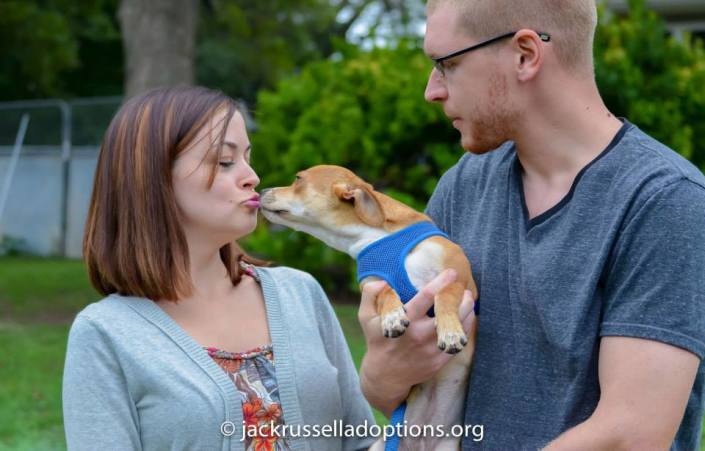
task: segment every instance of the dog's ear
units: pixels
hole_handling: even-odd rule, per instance
[[[345,183],[337,183],[333,186],[333,190],[338,199],[349,201],[353,203],[357,216],[364,222],[372,226],[379,227],[384,223],[385,219],[384,213],[381,205],[369,185],[352,185]]]

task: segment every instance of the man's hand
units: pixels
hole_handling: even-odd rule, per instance
[[[367,344],[367,352],[363,360],[360,373],[362,391],[371,405],[390,417],[392,412],[407,396],[412,386],[432,378],[453,356],[438,350],[434,319],[425,315],[433,304],[435,295],[445,286],[455,281],[456,273],[452,270],[445,270],[418,292],[405,306],[410,323],[405,333],[399,338],[385,338],[382,333],[381,320],[377,313],[375,299],[386,283],[382,281],[370,282],[363,287],[361,303],[358,316]],[[475,319],[473,308],[474,302],[471,291],[466,290],[459,310],[460,320],[467,335]]]

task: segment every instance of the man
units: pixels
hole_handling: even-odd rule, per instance
[[[605,107],[594,81],[592,46],[597,17],[594,0],[429,0],[424,50],[435,62],[425,93],[427,101],[439,103],[461,136],[461,145],[468,153],[441,178],[426,213],[468,253],[481,298],[477,344],[466,404],[465,424],[485,426],[482,442],[465,439],[462,448],[579,450],[584,449],[697,449],[704,403],[705,307],[705,176],[690,163],[625,120],[616,119]],[[408,308],[411,325],[404,336],[394,340],[382,338],[372,304],[380,283],[365,287],[360,318],[369,345],[361,370],[362,389],[372,405],[389,415],[414,384],[428,378],[450,358],[434,348],[432,320],[423,316],[435,292],[453,276],[442,275],[411,300]]]

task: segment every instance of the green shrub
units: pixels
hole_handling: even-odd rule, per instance
[[[343,165],[356,172],[379,190],[422,210],[440,176],[462,155],[458,133],[451,127],[438,105],[428,105],[422,96],[431,65],[420,49],[419,42],[404,42],[395,47],[365,51],[350,47],[342,49],[338,58],[309,64],[297,76],[281,81],[273,92],[261,92],[258,99],[258,131],[252,136],[254,164],[262,179],[261,187],[289,185],[297,171],[321,163]],[[640,1],[631,1],[632,13],[626,18],[610,18],[603,14],[596,41],[596,69],[598,83],[611,110],[619,116],[625,116],[651,134],[685,155],[702,168],[705,164],[705,151],[700,143],[705,141],[705,58],[702,45],[667,38],[663,22],[645,9]],[[249,250],[278,262],[312,272],[328,289],[354,286],[354,263],[350,258],[301,233],[269,226],[263,223],[245,245]]]
[[[656,138],[684,155],[700,168],[705,171],[705,105],[705,54],[702,40],[691,40],[689,35],[681,42],[667,35],[665,24],[654,12],[646,9],[642,0],[630,0],[630,17],[623,19],[611,18],[602,22],[597,31],[595,48],[596,60],[596,76],[602,95],[610,109],[617,114],[626,117]]]
[[[0,239],[0,256],[17,256],[21,255],[28,254],[28,245],[25,239],[13,237],[14,236],[3,235]]]

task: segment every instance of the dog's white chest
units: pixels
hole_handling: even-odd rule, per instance
[[[443,269],[444,255],[444,249],[436,243],[426,240],[417,245],[415,249],[406,256],[405,261],[405,268],[411,282],[417,290],[423,287],[440,273]]]

